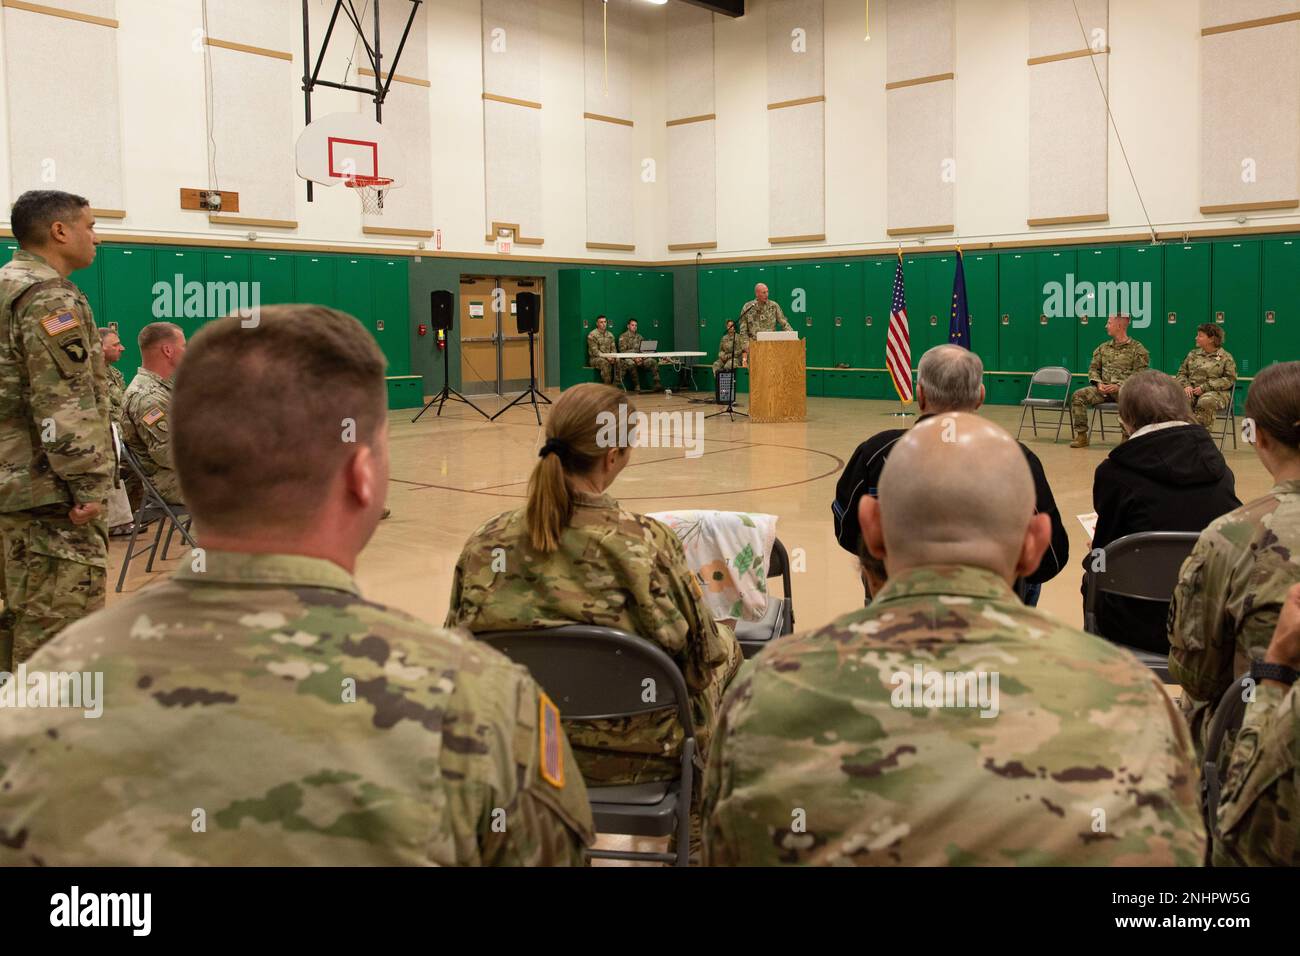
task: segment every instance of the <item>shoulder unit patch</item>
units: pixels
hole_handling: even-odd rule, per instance
[[[548,696],[539,690],[540,770],[540,775],[555,788],[564,788],[563,733],[560,721],[560,712]]]

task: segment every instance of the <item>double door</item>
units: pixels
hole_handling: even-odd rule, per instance
[[[538,309],[538,330],[534,338],[533,364],[539,389],[544,386],[543,307],[543,279],[531,277],[505,277],[461,276],[459,317],[462,390],[467,395],[505,395],[519,392],[528,387],[530,381],[529,336],[518,329],[518,294],[525,292],[536,293]]]

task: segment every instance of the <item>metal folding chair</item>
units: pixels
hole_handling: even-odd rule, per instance
[[[1059,440],[1059,434],[1063,424],[1070,395],[1071,374],[1068,368],[1057,366],[1039,368],[1031,378],[1025,398],[1021,400],[1022,415],[1016,437],[1018,441],[1025,422],[1026,413],[1029,417],[1034,436],[1037,437],[1036,410],[1048,411],[1057,410],[1059,414],[1054,443]],[[1035,385],[1045,388],[1062,388],[1062,395],[1058,398],[1033,396]]]
[[[794,633],[794,617],[788,552],[778,537],[773,543],[767,570],[767,578],[782,577],[783,596],[768,594],[768,606],[762,619],[753,622],[738,621],[734,632],[745,658],[751,658],[778,637]]]
[[[1223,425],[1218,437],[1220,450],[1222,450],[1226,437],[1231,433],[1233,449],[1237,449],[1237,422],[1235,414],[1235,397],[1238,384],[1234,381],[1227,408],[1216,413],[1216,420],[1222,421]]]
[[[1093,430],[1099,426],[1102,441],[1106,439],[1106,427],[1105,418],[1108,413],[1115,416],[1114,428],[1123,436],[1123,429],[1119,419],[1117,399],[1109,399],[1106,401],[1093,407],[1089,427],[1090,438]]]
[[[140,464],[125,442],[121,441],[117,426],[113,424],[115,442],[119,455],[143,487],[140,504],[135,513],[132,528],[115,590],[121,592],[131,560],[148,552],[146,571],[151,572],[162,540],[163,528],[167,527],[167,538],[162,550],[162,559],[166,560],[173,534],[177,531],[191,548],[198,547],[190,532],[192,518],[183,505],[172,505],[165,501],[144,473]],[[152,543],[136,550],[136,542],[142,529],[153,523],[157,525]]]
[[[1191,552],[1200,534],[1193,532],[1159,532],[1131,533],[1112,542],[1104,548],[1104,571],[1094,571],[1090,563],[1085,572],[1084,624],[1086,631],[1103,637],[1129,650],[1156,673],[1164,683],[1173,683],[1168,672],[1168,657],[1142,650],[1126,644],[1121,635],[1105,634],[1100,629],[1097,612],[1098,599],[1102,593],[1137,600],[1168,603],[1172,597],[1182,565]]]
[[[474,636],[526,667],[560,709],[563,721],[614,719],[674,706],[685,735],[680,758],[680,776],[676,780],[621,786],[587,786],[597,832],[658,837],[676,834],[676,853],[600,850],[588,850],[590,857],[688,865],[690,834],[690,810],[695,779],[696,739],[691,719],[688,690],[679,667],[660,647],[641,637],[607,627],[575,624],[552,628],[478,633]],[[655,692],[649,702],[645,700],[646,679],[654,680]]]

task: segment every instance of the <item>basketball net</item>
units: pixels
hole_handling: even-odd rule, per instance
[[[383,215],[384,193],[393,181],[391,178],[366,176],[351,176],[344,179],[344,185],[353,190],[361,200],[363,214],[370,215]]]

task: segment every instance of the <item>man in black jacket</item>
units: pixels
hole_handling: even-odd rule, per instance
[[[924,354],[918,367],[917,400],[923,418],[953,412],[974,412],[984,403],[985,391],[982,381],[983,363],[977,354],[959,346],[946,344],[934,347]],[[858,507],[863,495],[875,496],[884,464],[894,443],[906,433],[906,429],[892,429],[877,433],[859,445],[839,479],[832,508],[837,542],[845,550],[859,557],[861,536],[858,520]],[[1068,560],[1068,536],[1040,461],[1034,453],[1021,443],[1033,478],[1036,494],[1036,512],[1050,516],[1052,531],[1051,542],[1036,572],[1021,581],[1027,605],[1036,605],[1042,584],[1057,575]]]

